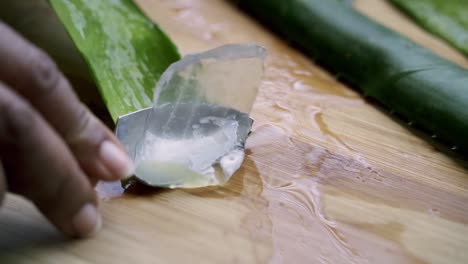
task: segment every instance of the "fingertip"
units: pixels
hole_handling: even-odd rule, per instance
[[[110,172],[122,179],[130,177],[133,173],[134,167],[132,160],[128,156],[126,152],[120,148],[114,143],[107,140],[103,142],[102,141],[99,152],[99,157],[101,161],[107,168]]]
[[[82,238],[89,237],[94,235],[101,229],[102,225],[102,218],[95,205],[91,203],[86,203],[88,204],[83,205],[75,215],[72,220],[73,234],[71,235],[75,237]]]

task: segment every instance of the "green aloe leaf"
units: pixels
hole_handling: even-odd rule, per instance
[[[49,2],[79,51],[89,67],[103,100],[115,122],[120,115],[151,106],[153,102],[153,90],[160,76],[169,65],[180,58],[176,48],[167,36],[151,21],[145,16],[131,0],[49,0]]]
[[[436,35],[444,39],[464,53],[468,55],[468,0],[392,0],[390,1],[405,12],[410,16],[418,23],[426,29]]]
[[[342,1],[332,0],[254,0],[237,0],[238,4],[305,52],[310,57],[315,58],[346,81],[361,90],[364,95],[372,97],[416,127],[425,130],[456,149],[468,154],[468,74],[467,70],[439,56],[395,32],[361,14]]]

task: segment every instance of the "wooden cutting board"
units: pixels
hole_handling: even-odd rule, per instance
[[[97,185],[97,190],[102,198],[101,207],[105,223],[101,232],[94,238],[78,241],[65,241],[29,203],[16,196],[9,195],[0,214],[0,263],[331,263],[468,263],[468,182],[467,163],[454,155],[440,152],[407,125],[400,122],[380,107],[366,101],[352,89],[338,82],[335,78],[228,3],[214,0],[137,0],[144,11],[162,27],[176,43],[182,54],[209,49],[227,43],[254,42],[265,46],[269,52],[264,80],[252,113],[255,122],[252,134],[248,141],[246,162],[226,186],[192,190],[158,190],[135,185],[125,190],[118,183]],[[359,10],[468,69],[467,59],[440,41],[422,31],[383,0],[355,0],[355,5]]]

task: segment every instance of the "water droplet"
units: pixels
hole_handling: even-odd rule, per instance
[[[305,84],[300,80],[299,81],[295,81],[293,85],[293,89],[297,91],[306,91],[311,90],[310,86],[309,86]]]

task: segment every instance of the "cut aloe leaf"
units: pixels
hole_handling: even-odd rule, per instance
[[[102,98],[115,122],[119,116],[144,108],[149,107],[153,104],[153,90],[160,76],[170,64],[180,59],[177,49],[167,36],[151,21],[144,15],[131,0],[116,0],[110,1],[98,0],[94,1],[82,0],[49,0],[49,2],[79,51],[88,65]]]
[[[360,14],[348,5],[336,0],[254,0],[236,0],[242,7],[303,50],[307,54],[316,59],[362,91],[364,95],[372,97],[416,126],[425,130],[450,145],[468,153],[468,71],[416,44],[408,39]]]

